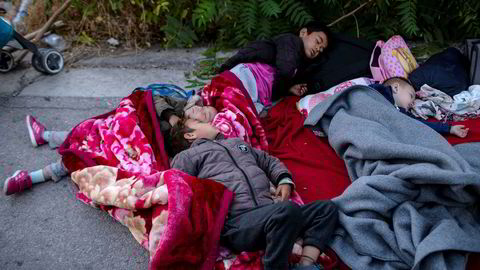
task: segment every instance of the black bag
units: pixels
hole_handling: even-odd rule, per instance
[[[326,52],[321,54],[313,63],[306,68],[301,79],[308,84],[308,90],[309,94],[317,93],[327,90],[331,87],[348,80],[354,79],[360,77],[372,77],[370,70],[369,63],[372,52],[375,46],[374,42],[362,40],[344,34],[336,33],[332,35],[333,39]]]
[[[470,84],[473,85],[480,85],[480,39],[475,39],[477,40],[467,40],[466,43],[467,54],[469,58],[470,62]]]
[[[447,94],[453,96],[467,89],[469,85],[468,68],[468,59],[456,48],[451,47],[430,57],[426,62],[409,74],[408,78],[412,83],[416,90],[418,90],[425,84],[426,84]]]

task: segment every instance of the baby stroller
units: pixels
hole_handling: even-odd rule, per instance
[[[64,66],[64,59],[62,54],[55,49],[47,48],[39,48],[34,44],[15,31],[11,25],[4,19],[0,16],[0,72],[5,73],[11,70],[14,66],[15,60],[10,51],[13,51],[17,49],[26,49],[32,52],[33,54],[31,62],[33,67],[38,71],[48,75],[60,73]],[[22,48],[16,48],[13,44],[15,39]],[[5,50],[4,46],[10,47],[12,50]],[[11,45],[8,45],[9,41]]]

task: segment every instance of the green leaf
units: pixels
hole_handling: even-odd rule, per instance
[[[262,12],[265,16],[270,17],[279,18],[277,17],[281,14],[282,10],[280,7],[280,5],[273,0],[264,0],[260,3],[260,7]]]
[[[216,2],[213,0],[202,0],[199,4],[193,11],[192,19],[194,27],[206,27],[208,23],[212,22],[217,14]]]

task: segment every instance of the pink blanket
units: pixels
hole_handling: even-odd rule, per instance
[[[229,71],[226,71],[213,78],[210,84],[205,86],[202,92],[203,102],[204,106],[212,106],[216,108],[218,112],[212,123],[215,126],[223,133],[226,138],[239,137],[256,148],[263,150],[268,150],[268,144],[265,132],[260,122],[252,101],[242,84],[234,74]]]
[[[222,185],[210,180],[201,180],[176,170],[166,170],[170,167],[163,145],[163,141],[150,92],[136,92],[122,100],[117,108],[109,113],[85,120],[73,129],[59,150],[65,165],[72,172],[72,178],[79,188],[77,195],[78,199],[92,206],[100,208],[129,228],[136,240],[150,252],[150,269],[212,269],[218,253],[218,242],[230,201],[234,195]]]
[[[77,198],[89,205],[100,208],[127,227],[138,242],[150,252],[150,262],[149,269],[212,269],[217,257],[218,243],[226,214],[233,194],[222,185],[211,180],[200,180],[177,170],[168,170],[148,176],[137,175],[112,167],[100,165],[83,169],[72,173],[72,179],[78,186]]]
[[[148,175],[170,168],[163,140],[152,99],[151,92],[138,91],[123,99],[117,108],[108,113],[85,120],[73,128],[63,144],[59,147],[59,152],[65,165],[71,172],[88,167],[98,165],[106,165],[118,168],[133,173],[140,173],[144,175]]]

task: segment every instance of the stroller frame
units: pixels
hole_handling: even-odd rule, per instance
[[[12,26],[7,21],[0,17],[0,72],[5,73],[11,70],[15,67],[15,60],[10,50],[2,49],[6,46],[11,47],[14,52],[17,48],[8,45],[9,41],[15,40],[20,44],[22,48],[32,52],[32,66],[38,71],[50,75],[59,73],[64,68],[64,59],[62,54],[55,49],[47,48],[39,48],[33,43],[14,30]]]

